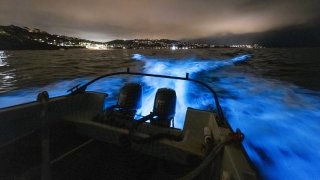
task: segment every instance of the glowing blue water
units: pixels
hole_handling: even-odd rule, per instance
[[[318,179],[320,175],[319,167],[320,157],[320,139],[316,137],[320,131],[320,93],[300,88],[284,82],[259,78],[250,74],[227,71],[227,67],[231,67],[238,62],[251,60],[249,55],[238,56],[230,59],[210,59],[206,60],[194,58],[180,59],[168,59],[134,54],[133,59],[145,63],[143,68],[146,73],[154,73],[179,76],[184,76],[187,71],[191,76],[205,81],[218,91],[220,101],[226,116],[233,128],[240,128],[246,136],[244,144],[249,156],[265,179]],[[184,119],[184,114],[186,107],[203,108],[212,108],[212,98],[209,93],[198,87],[183,81],[175,81],[146,77],[141,79],[134,79],[122,78],[103,80],[90,86],[88,90],[96,90],[102,92],[106,92],[112,96],[116,96],[118,89],[124,82],[131,81],[141,82],[144,86],[143,102],[145,106],[138,112],[144,115],[151,111],[155,92],[157,88],[166,87],[174,88],[177,92],[178,98],[177,113],[175,119],[175,126],[182,128]],[[48,86],[21,90],[8,93],[4,96],[0,96],[0,107],[31,101],[35,99],[37,93],[43,90],[48,90],[51,97],[65,94],[65,90],[78,83],[85,83],[89,79],[77,79],[70,81],[64,81]],[[108,105],[116,103],[116,98],[112,98]]]
[[[246,137],[244,145],[250,157],[266,179],[317,179],[320,175],[318,167],[320,160],[320,154],[319,150],[320,144],[320,139],[316,137],[320,129],[320,97],[319,93],[309,91],[281,82],[262,79],[248,76],[247,74],[229,74],[220,78],[219,86],[228,91],[228,95],[221,98],[221,103],[231,125],[235,128],[239,128],[245,133]]]
[[[248,74],[239,74],[225,73],[221,70],[216,77],[219,77],[219,82],[207,82],[221,91],[225,92],[221,98],[221,103],[228,119],[233,128],[239,128],[245,133],[246,137],[244,145],[250,157],[260,171],[263,177],[267,179],[317,179],[320,175],[318,167],[320,160],[320,139],[316,137],[320,129],[320,93],[305,90],[292,85],[277,81],[269,80],[253,77]],[[165,80],[157,80],[153,78],[145,77],[142,82],[151,88],[146,90],[143,104],[148,104],[148,108],[141,109],[143,115],[151,111],[154,94],[157,88],[166,87],[170,87],[176,90],[178,95],[177,114],[175,118],[179,128],[183,125],[184,114],[186,107],[204,108],[208,106],[212,100],[208,93],[186,83],[181,81],[177,82]],[[212,73],[219,68],[225,67],[239,61],[245,61],[251,58],[247,55],[240,56],[227,60],[221,61],[207,60],[197,60],[192,58],[177,62],[169,59],[157,59],[136,54],[132,58],[145,61],[145,70],[149,73],[156,73],[169,75],[182,76],[187,71],[193,75],[198,72],[205,71]]]
[[[163,79],[151,77],[142,77],[142,83],[144,84],[142,101],[143,107],[137,112],[142,115],[147,115],[152,111],[154,100],[155,94],[157,89],[165,87],[174,89],[177,94],[177,100],[175,120],[175,126],[178,128],[183,128],[185,114],[187,107],[200,108],[213,104],[213,99],[210,95],[202,96],[197,88],[199,87],[190,85],[189,82],[184,81]],[[133,59],[145,62],[144,69],[145,73],[159,74],[184,77],[186,72],[190,73],[190,77],[192,77],[197,73],[203,71],[211,71],[220,68],[232,65],[235,63],[245,61],[249,59],[251,55],[243,55],[237,56],[233,58],[224,60],[203,60],[199,61],[195,58],[181,59],[179,61],[175,61],[171,59],[163,59],[147,57],[140,54],[134,54]]]

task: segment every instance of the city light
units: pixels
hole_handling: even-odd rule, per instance
[[[96,50],[107,50],[108,49],[107,45],[101,44],[95,44],[89,43],[85,46],[87,49]]]
[[[176,50],[177,48],[177,47],[173,45],[170,49],[172,50]]]

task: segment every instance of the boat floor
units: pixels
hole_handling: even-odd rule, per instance
[[[68,124],[59,124],[51,127],[50,132],[50,145],[51,175],[52,179],[62,180],[63,179],[136,179],[175,179],[182,176],[193,169],[193,165],[188,166],[146,155],[126,147],[121,147],[78,135],[72,125]],[[7,147],[1,149],[0,155],[1,159],[0,164],[0,178],[23,179],[41,179],[41,140],[40,132],[33,132],[33,133]],[[74,149],[82,144],[81,148]]]
[[[112,145],[97,141],[94,141],[87,147],[72,156],[62,161],[53,168],[53,179],[175,179],[185,174],[193,168],[187,167],[174,163],[148,156],[139,152],[128,149],[120,149]]]

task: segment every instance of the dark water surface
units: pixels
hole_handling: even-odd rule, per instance
[[[66,90],[79,83],[83,83],[96,76],[111,72],[124,71],[127,66],[134,71],[180,76],[184,76],[187,71],[191,77],[199,79],[207,83],[217,91],[224,111],[232,127],[241,129],[246,135],[244,145],[251,159],[265,179],[320,179],[320,141],[318,137],[320,129],[320,48],[304,48],[300,49],[250,49],[246,50],[234,49],[214,49],[180,50],[175,51],[165,50],[118,50],[100,51],[78,50],[54,51],[0,51],[0,108],[24,102],[32,101],[40,91],[47,90],[52,97],[65,94]],[[144,108],[139,111],[142,115],[151,111],[155,90],[160,87],[170,87],[176,89],[178,98],[177,114],[175,118],[178,128],[183,126],[185,108],[189,106],[196,108],[212,108],[209,94],[200,88],[188,83],[148,78],[123,78],[119,77],[94,84],[88,89],[106,92],[115,96],[111,99],[114,104],[116,95],[123,82],[130,81],[141,82],[144,86]]]

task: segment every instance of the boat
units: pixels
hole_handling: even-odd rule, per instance
[[[208,85],[198,80],[190,78],[188,72],[185,77],[180,77],[132,72],[128,67],[127,71],[107,74],[96,78],[83,85],[78,85],[70,89],[66,95],[58,97],[50,98],[46,91],[39,93],[34,102],[22,104],[0,109],[0,179],[91,179],[225,179],[260,179],[258,172],[252,164],[242,144],[245,135],[238,129],[233,131],[224,115],[216,92]],[[140,76],[173,79],[179,81],[190,81],[206,88],[213,95],[215,110],[201,110],[188,107],[183,129],[174,128],[174,117],[177,98],[175,90],[168,88],[159,88],[155,96],[153,110],[148,116],[137,116],[137,109],[144,106],[141,102],[142,88],[141,84],[133,83],[124,84],[119,93],[118,102],[112,106],[104,109],[104,102],[108,100],[108,94],[104,93],[86,91],[87,87],[101,78],[121,75]]]

